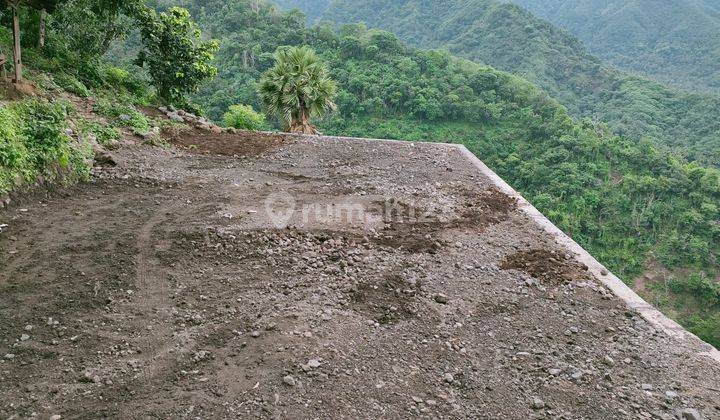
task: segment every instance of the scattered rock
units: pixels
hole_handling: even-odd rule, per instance
[[[449,298],[447,295],[440,293],[438,293],[434,295],[434,298],[435,302],[442,304],[446,304],[449,302]]]
[[[321,366],[321,362],[319,360],[315,359],[310,359],[307,365],[311,368],[314,369],[318,368]]]
[[[543,409],[545,406],[545,402],[541,399],[538,397],[533,397],[531,405],[531,408],[538,410]]]
[[[284,385],[285,384],[292,387],[296,386],[296,381],[292,375],[288,375],[283,378]]]
[[[448,383],[453,383],[454,381],[454,376],[450,373],[445,373],[443,377],[444,381]]]
[[[698,411],[694,409],[688,408],[683,410],[682,409],[681,415],[682,419],[687,420],[702,420],[702,417]]]

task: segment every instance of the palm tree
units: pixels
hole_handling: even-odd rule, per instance
[[[265,72],[261,79],[259,87],[259,94],[268,112],[278,116],[285,130],[293,133],[314,134],[319,134],[318,130],[310,123],[310,118],[319,116],[327,111],[337,109],[333,99],[337,91],[337,84],[329,76],[327,66],[320,61],[315,51],[307,46],[278,49],[275,55],[276,62],[274,67]]]

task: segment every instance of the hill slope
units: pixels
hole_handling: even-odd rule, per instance
[[[720,166],[720,97],[678,92],[648,80],[626,74],[605,66],[585,49],[579,40],[519,7],[493,0],[371,0],[363,2],[335,0],[323,18],[339,24],[365,21],[370,26],[392,31],[414,46],[447,49],[457,55],[519,75],[538,84],[569,109],[573,115],[606,121],[619,134],[636,139],[648,137],[702,162]]]
[[[707,0],[671,0],[665,1],[643,0],[511,0],[536,14],[571,32],[582,40],[594,54],[622,68],[642,73],[664,82],[702,91],[710,89],[720,93],[720,3]]]
[[[316,21],[318,19],[324,14],[330,5],[332,0],[276,0],[273,2],[286,10],[298,9],[304,12],[310,22]]]
[[[720,191],[720,172],[677,159],[646,141],[640,143],[615,136],[600,123],[573,120],[562,106],[532,84],[513,75],[450,56],[446,52],[419,50],[405,46],[392,34],[359,26],[347,26],[339,36],[329,27],[305,28],[305,17],[297,14],[279,14],[267,4],[254,12],[247,0],[196,2],[188,4],[209,36],[222,40],[217,56],[219,76],[195,97],[217,120],[230,105],[241,103],[259,106],[255,85],[263,71],[273,64],[273,52],[278,46],[308,44],[317,49],[341,86],[337,100],[340,111],[319,123],[326,134],[425,141],[450,141],[464,144],[564,230],[628,282],[646,285],[644,296],[658,299],[664,310],[709,341],[720,344],[720,287],[708,280],[718,275]],[[642,277],[647,274],[652,277],[661,272],[673,288],[660,287]]]

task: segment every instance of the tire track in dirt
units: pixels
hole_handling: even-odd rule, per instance
[[[170,310],[173,305],[169,295],[169,289],[166,278],[167,272],[158,266],[158,262],[153,260],[154,248],[153,232],[158,225],[165,221],[168,214],[174,214],[179,207],[178,203],[167,206],[163,206],[155,212],[152,216],[140,229],[137,237],[136,246],[138,253],[136,259],[136,285],[138,296],[138,306],[143,315],[140,319],[140,327],[143,334],[140,345],[142,352],[141,360],[143,365],[141,374],[144,379],[151,379],[164,370],[170,362],[166,360],[172,351],[172,317]]]

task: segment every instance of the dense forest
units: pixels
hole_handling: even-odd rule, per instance
[[[615,135],[609,127],[590,119],[577,120],[545,92],[522,78],[437,51],[416,49],[403,44],[395,35],[360,25],[346,25],[337,32],[330,25],[307,27],[305,16],[297,12],[281,13],[273,6],[248,0],[216,1],[185,2],[208,37],[221,40],[215,63],[219,70],[218,77],[203,87],[195,99],[217,121],[231,105],[244,104],[261,109],[256,87],[261,74],[273,64],[275,49],[287,45],[310,45],[320,53],[340,87],[337,100],[339,111],[318,122],[321,129],[328,134],[421,141],[449,141],[465,144],[557,224],[632,285],[635,278],[662,273],[664,281],[649,284],[644,295],[707,340],[720,345],[720,285],[716,282],[720,232],[720,171],[688,163],[645,140],[639,141]],[[160,1],[154,5],[161,9],[173,3]]]
[[[589,53],[578,39],[515,5],[492,0],[372,0],[361,2],[349,0],[335,0],[322,18],[339,24],[360,22],[396,33],[400,38],[412,45],[424,48],[445,48],[454,54],[510,72],[536,83],[567,107],[573,115],[607,122],[619,135],[635,139],[649,138],[703,163],[720,166],[720,120],[716,117],[720,104],[720,96],[685,93],[667,88],[655,82],[627,74],[606,66],[597,58]]]
[[[720,92],[720,2],[708,0],[673,0],[660,2],[652,0],[511,0],[517,4],[569,31],[584,41],[592,53],[621,68],[641,73],[668,84],[680,86],[691,90]]]
[[[273,2],[285,10],[299,9],[303,11],[310,23],[314,22],[321,18],[329,6],[332,0],[277,0]]]

